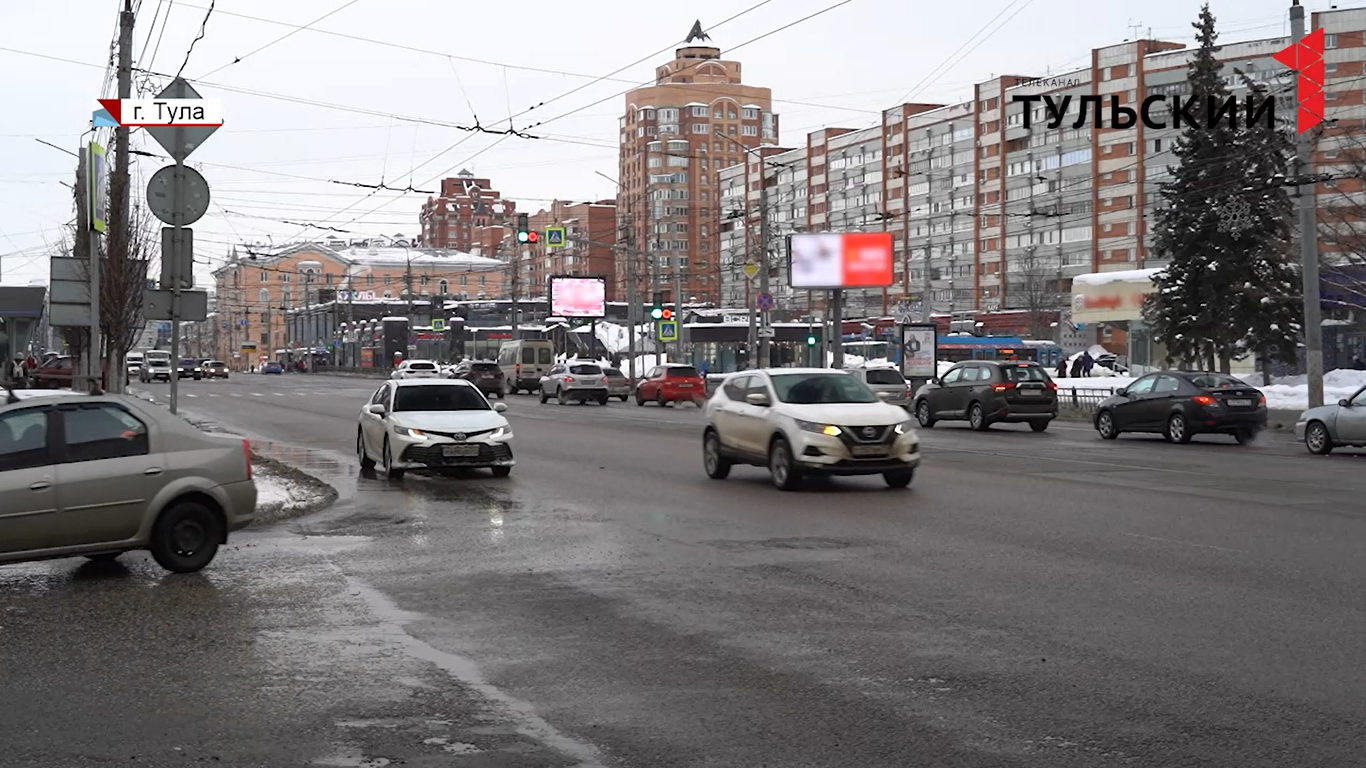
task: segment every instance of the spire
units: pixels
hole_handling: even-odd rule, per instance
[[[710,42],[711,38],[703,29],[699,20],[695,21],[685,42],[685,44],[695,41],[705,41]]]

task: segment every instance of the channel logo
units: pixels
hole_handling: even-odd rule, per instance
[[[1323,90],[1325,67],[1323,59],[1325,34],[1321,27],[1273,55],[1273,59],[1297,73],[1297,133],[1302,133],[1322,123],[1324,119],[1325,101]]]

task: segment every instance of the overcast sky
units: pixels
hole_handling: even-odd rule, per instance
[[[743,62],[746,83],[772,87],[785,145],[800,145],[807,131],[826,126],[864,127],[877,121],[879,110],[907,100],[953,103],[970,98],[972,84],[996,75],[1060,73],[1088,64],[1091,48],[1120,42],[1133,35],[1132,23],[1160,38],[1189,42],[1197,0],[1150,0],[1141,4],[1079,0],[768,0],[694,0],[687,17],[670,18],[655,5],[620,0],[487,2],[411,0],[219,0],[183,69],[204,97],[222,101],[226,125],[190,158],[211,184],[214,205],[196,227],[196,261],[220,264],[231,242],[332,235],[299,225],[313,223],[363,234],[415,234],[423,194],[375,193],[330,180],[435,190],[439,179],[467,167],[532,213],[553,197],[575,200],[613,196],[616,171],[617,120],[623,108],[623,90],[649,80],[698,17],[726,56]],[[47,274],[46,249],[72,215],[73,157],[36,142],[35,137],[75,150],[102,92],[121,0],[5,1],[0,17],[0,156],[0,280],[18,285]],[[170,75],[181,69],[210,0],[133,0],[138,9],[134,38],[135,66]],[[1227,42],[1288,34],[1287,0],[1218,0],[1212,4]],[[166,160],[138,157],[135,166],[134,200],[143,199],[146,180]],[[540,139],[469,134],[451,125],[505,128],[511,125]],[[151,138],[135,130],[133,146],[161,153]],[[834,9],[784,30],[780,28],[835,5]],[[148,88],[158,91],[167,78],[151,77]],[[1309,0],[1308,10],[1326,9],[1330,3]]]

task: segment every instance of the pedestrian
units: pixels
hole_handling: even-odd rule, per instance
[[[1076,356],[1071,363],[1070,378],[1080,378],[1082,375],[1083,360],[1081,356]]]
[[[1083,353],[1082,362],[1082,376],[1086,377],[1090,376],[1095,363],[1095,361],[1088,350]]]
[[[1059,378],[1067,378],[1068,371],[1067,364],[1068,366],[1067,359],[1063,357],[1060,357],[1056,368],[1057,376]]]
[[[699,366],[699,371],[704,378],[707,376],[709,368],[709,364],[707,360],[703,360]]]

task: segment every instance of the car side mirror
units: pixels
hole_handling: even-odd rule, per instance
[[[766,407],[770,405],[770,401],[768,395],[764,393],[750,393],[746,395],[746,403],[756,406]]]
[[[385,415],[387,408],[381,404],[369,404],[366,409],[368,413],[381,416]]]
[[[1349,399],[1341,399],[1337,402],[1340,407],[1349,408],[1351,407]]]
[[[507,404],[500,402],[493,405],[493,409],[495,412],[502,413],[507,411]]]
[[[1118,396],[1127,397],[1129,394],[1127,388],[1121,388],[1114,393]]]
[[[942,383],[941,379],[937,376],[929,378],[929,383],[937,385],[941,385]]]

